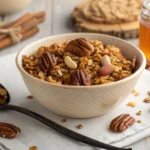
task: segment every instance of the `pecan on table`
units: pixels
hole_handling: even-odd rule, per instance
[[[48,71],[50,69],[55,65],[57,64],[57,60],[54,54],[53,54],[49,52],[44,52],[44,54],[43,52],[39,58],[39,64],[40,68],[44,71]]]
[[[66,47],[66,51],[72,52],[71,53],[81,57],[84,56],[90,56],[91,54],[94,50],[93,46],[85,39],[83,38],[80,38],[73,40],[68,43]]]
[[[5,123],[0,123],[0,137],[11,139],[16,137],[17,135],[21,133],[21,130],[17,127],[11,124]]]
[[[88,75],[85,71],[86,70],[81,69],[83,70],[78,70],[72,71],[72,72],[70,76],[70,85],[79,85],[77,86],[82,85],[87,85],[85,86],[91,85],[91,81]]]
[[[135,123],[135,117],[134,119],[131,115],[127,114],[122,114],[120,115],[114,119],[112,121],[110,124],[110,129],[115,132],[122,132],[126,130],[127,128]]]

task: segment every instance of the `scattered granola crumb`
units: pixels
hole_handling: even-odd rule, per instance
[[[142,120],[137,120],[137,123],[142,123]]]
[[[134,107],[136,106],[136,103],[132,102],[129,102],[128,101],[127,106]]]
[[[32,146],[28,149],[31,150],[37,150],[37,146]]]
[[[150,97],[148,97],[144,99],[145,104],[146,103],[150,103]]]
[[[148,95],[150,96],[150,91],[148,91]]]
[[[131,93],[134,94],[136,93],[136,90],[133,89]]]
[[[137,92],[133,95],[138,96],[141,94],[138,92]]]
[[[29,99],[33,99],[33,96],[30,95],[26,97]]]
[[[135,114],[137,115],[141,115],[142,113],[142,111],[139,111]]]
[[[62,119],[61,122],[64,123],[68,120],[65,119]]]
[[[80,123],[77,127],[78,129],[82,129],[83,127]]]

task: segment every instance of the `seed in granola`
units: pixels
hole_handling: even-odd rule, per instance
[[[144,99],[145,104],[146,103],[150,103],[150,97],[148,97]]]
[[[32,146],[28,149],[31,150],[37,150],[37,146]]]
[[[142,120],[137,120],[137,123],[142,123]]]
[[[33,99],[33,96],[32,95],[28,95],[27,98],[29,99]]]
[[[102,76],[110,75],[113,71],[113,67],[110,65],[106,65],[101,67],[100,67],[98,71],[97,72],[97,73],[99,77]]]
[[[76,69],[77,68],[77,64],[70,58],[72,57],[66,56],[64,59],[64,61],[67,67],[71,69]]]
[[[111,65],[111,61],[108,55],[104,55],[101,60],[102,66],[109,65]]]
[[[136,103],[134,102],[129,102],[128,101],[127,106],[133,107],[136,107]]]
[[[64,123],[68,120],[65,119],[62,119],[61,122]]]
[[[78,129],[82,129],[83,127],[80,123],[77,127]]]
[[[88,61],[88,65],[90,66],[94,63],[93,62],[90,58]]]
[[[142,111],[139,111],[135,114],[138,115],[140,116],[142,113]]]
[[[63,75],[61,71],[62,70],[58,70],[58,73],[61,77]]]

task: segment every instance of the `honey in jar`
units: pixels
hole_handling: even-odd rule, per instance
[[[143,8],[141,13],[140,28],[140,48],[144,53],[147,59],[150,60],[150,0],[145,0],[143,3]]]

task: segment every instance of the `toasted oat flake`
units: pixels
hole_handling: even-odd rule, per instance
[[[137,120],[137,123],[142,123],[142,120]]]
[[[77,127],[78,129],[82,129],[83,127],[80,123]]]
[[[136,107],[136,103],[134,102],[129,102],[128,101],[127,106],[133,107]]]
[[[61,122],[64,123],[68,120],[65,119],[62,119]]]
[[[28,149],[31,150],[37,150],[37,146],[32,146]]]
[[[30,95],[26,97],[29,99],[33,99],[33,97],[34,96]]]
[[[142,113],[142,111],[139,111],[135,114],[137,115],[141,115]]]

